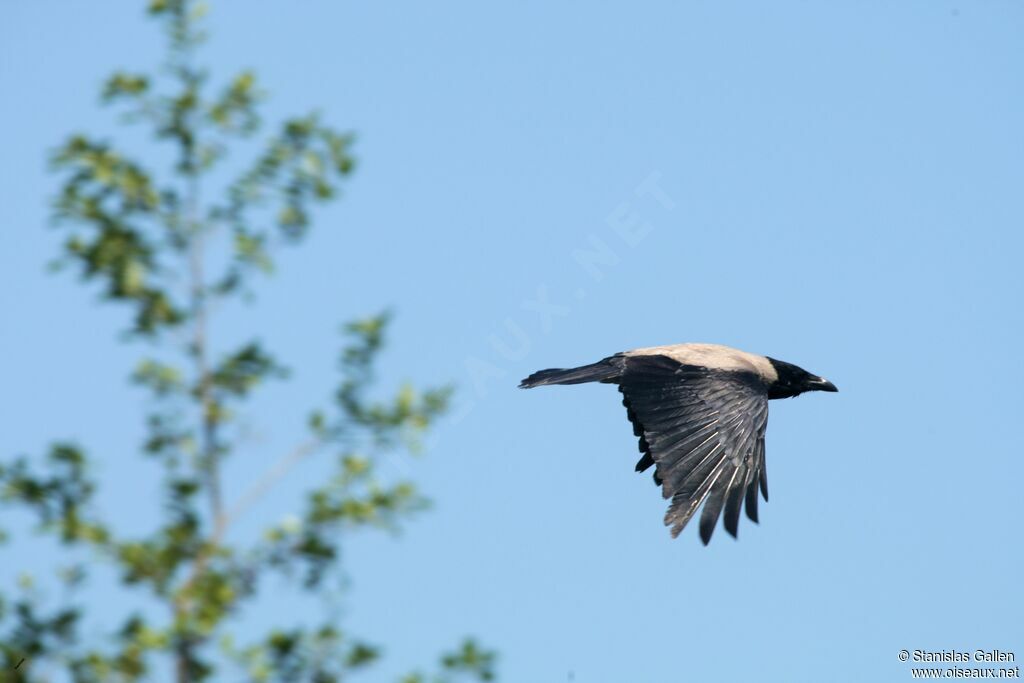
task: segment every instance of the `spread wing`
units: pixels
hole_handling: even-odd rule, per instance
[[[718,370],[685,365],[663,355],[630,357],[618,382],[643,455],[637,466],[638,472],[655,465],[655,481],[662,486],[663,497],[672,499],[664,520],[675,538],[701,505],[705,504],[700,520],[700,535],[704,544],[708,543],[724,507],[724,526],[732,536],[736,537],[740,512],[745,500],[747,516],[756,523],[758,486],[767,501],[767,484],[764,460],[764,439],[768,414],[768,398],[764,382],[754,373]]]

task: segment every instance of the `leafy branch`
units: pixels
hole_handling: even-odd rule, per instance
[[[130,379],[150,397],[142,455],[159,466],[161,498],[157,503],[158,523],[143,536],[127,537],[101,516],[95,503],[101,487],[87,452],[72,442],[57,442],[42,460],[20,457],[0,464],[0,505],[22,509],[36,518],[36,531],[54,537],[67,552],[83,551],[110,567],[139,608],[115,618],[120,626],[109,634],[83,632],[84,605],[69,597],[57,608],[29,587],[13,601],[0,594],[0,654],[17,681],[46,680],[43,666],[58,667],[74,682],[145,680],[171,668],[178,683],[211,680],[234,667],[252,681],[341,681],[369,668],[379,657],[379,649],[346,633],[329,618],[288,629],[272,628],[249,645],[237,646],[225,630],[229,618],[242,617],[257,600],[268,571],[284,576],[298,593],[325,595],[325,577],[341,574],[342,542],[348,533],[371,528],[395,529],[428,504],[412,482],[381,475],[381,458],[419,452],[423,433],[447,411],[450,389],[403,387],[381,399],[375,380],[391,316],[385,313],[348,323],[343,328],[337,389],[329,406],[310,412],[307,438],[252,481],[238,500],[224,501],[220,480],[222,463],[242,450],[229,428],[249,399],[272,379],[287,379],[287,369],[259,339],[239,340],[228,353],[215,354],[210,323],[217,302],[250,295],[252,277],[272,272],[277,250],[301,242],[313,223],[317,206],[337,198],[354,167],[352,134],[331,129],[315,113],[288,119],[251,154],[249,163],[223,164],[259,137],[264,122],[258,108],[266,96],[251,70],[236,74],[217,89],[195,58],[206,37],[200,26],[206,5],[192,0],[151,0],[147,12],[163,27],[168,49],[164,68],[155,74],[117,71],[101,87],[102,102],[119,108],[126,123],[147,125],[174,161],[166,173],[123,152],[111,141],[73,134],[50,156],[61,183],[53,204],[55,223],[66,234],[55,266],[74,270],[103,300],[124,306],[131,314],[127,338],[146,341],[150,354],[139,361]],[[330,460],[332,473],[305,494],[300,514],[268,529],[249,545],[230,539],[231,528],[293,468],[313,457]],[[409,674],[406,683],[494,679],[494,655],[468,640],[457,650],[442,657],[436,674]],[[71,597],[84,589],[88,578],[82,563],[60,573]]]

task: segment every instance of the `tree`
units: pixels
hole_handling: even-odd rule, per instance
[[[221,464],[240,449],[230,430],[240,405],[270,379],[286,376],[285,367],[258,341],[244,341],[231,352],[214,358],[208,324],[218,302],[250,295],[253,279],[272,270],[275,250],[300,242],[309,228],[315,205],[334,199],[354,166],[351,135],[332,130],[314,114],[287,120],[243,173],[223,183],[225,155],[259,133],[262,93],[252,72],[240,73],[215,95],[208,95],[209,75],[194,60],[204,37],[200,27],[204,6],[191,0],[151,0],[147,13],[164,27],[169,56],[159,77],[120,71],[104,82],[103,101],[123,108],[127,121],[152,127],[157,141],[173,151],[173,170],[161,175],[102,140],[74,134],[55,152],[52,164],[63,180],[54,204],[55,216],[67,235],[57,267],[77,269],[86,285],[99,284],[102,297],[131,309],[130,339],[145,340],[154,353],[140,362],[131,379],[154,398],[141,454],[159,466],[164,501],[159,501],[160,524],[143,538],[123,538],[97,514],[93,500],[100,490],[85,450],[73,442],[57,442],[40,462],[23,456],[0,464],[0,503],[27,509],[65,549],[84,548],[116,570],[121,587],[143,603],[164,605],[164,618],[125,613],[111,638],[98,642],[81,631],[82,606],[71,602],[50,608],[29,589],[13,598],[0,596],[0,673],[15,681],[42,680],[34,675],[45,662],[75,682],[170,679],[183,683],[224,677],[260,681],[340,681],[373,664],[379,649],[341,631],[331,620],[291,630],[272,629],[255,641],[238,646],[224,629],[227,617],[240,615],[257,600],[266,574],[280,571],[299,592],[323,593],[326,579],[340,570],[339,531],[348,528],[393,527],[424,506],[424,499],[410,482],[386,480],[375,465],[384,453],[415,449],[422,434],[446,409],[450,389],[403,387],[388,401],[369,397],[389,319],[385,313],[346,324],[333,405],[310,413],[307,438],[234,502],[225,501],[221,491]],[[326,483],[307,492],[302,518],[270,528],[252,548],[228,539],[231,526],[289,467],[314,454],[332,457],[336,472]],[[407,683],[463,677],[492,680],[495,656],[469,640],[441,659],[437,675],[409,674]],[[63,572],[62,579],[76,591],[84,591],[90,566],[82,562]]]

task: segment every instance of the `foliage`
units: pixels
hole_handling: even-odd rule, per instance
[[[353,169],[352,136],[329,128],[314,114],[286,120],[249,165],[232,177],[226,154],[262,130],[258,107],[264,96],[252,72],[238,74],[216,94],[208,96],[208,73],[192,62],[204,37],[198,26],[205,7],[188,0],[152,0],[148,11],[165,29],[170,55],[159,76],[117,72],[102,85],[103,102],[123,109],[127,123],[148,125],[173,152],[173,167],[162,175],[105,140],[72,134],[51,158],[63,181],[54,203],[55,218],[66,234],[57,266],[73,269],[104,298],[131,309],[130,337],[146,339],[159,356],[141,359],[131,379],[153,399],[141,453],[161,466],[160,523],[143,537],[124,537],[99,515],[94,498],[100,490],[90,459],[77,443],[56,443],[42,461],[22,457],[0,464],[0,504],[28,510],[38,522],[38,532],[54,536],[67,551],[85,550],[90,560],[60,569],[70,597],[53,610],[27,575],[16,598],[0,596],[0,671],[14,681],[49,680],[41,671],[59,669],[73,682],[161,680],[170,669],[179,683],[228,678],[258,681],[341,681],[373,665],[380,650],[342,631],[328,616],[320,624],[272,629],[254,642],[237,646],[225,625],[257,600],[270,572],[286,577],[300,593],[326,594],[325,578],[340,571],[342,531],[371,527],[394,528],[426,503],[411,482],[386,480],[376,465],[386,453],[416,449],[421,435],[446,409],[449,390],[403,387],[389,400],[370,398],[390,316],[383,314],[346,324],[333,404],[310,414],[307,439],[229,507],[220,492],[221,463],[240,446],[227,435],[239,406],[270,379],[287,377],[287,371],[259,340],[247,340],[217,359],[211,351],[209,317],[216,302],[250,294],[252,278],[272,270],[275,250],[300,241],[310,226],[315,205],[333,199]],[[307,493],[301,516],[269,528],[253,547],[228,541],[228,529],[289,467],[314,454],[333,459],[334,474]],[[122,589],[138,597],[139,611],[120,616],[118,629],[99,638],[84,631],[87,608],[76,597],[86,584],[92,558],[114,569]],[[470,641],[441,658],[436,675],[409,674],[408,682],[494,679],[494,655]],[[162,620],[145,606],[163,604]],[[213,248],[219,238],[229,247]]]

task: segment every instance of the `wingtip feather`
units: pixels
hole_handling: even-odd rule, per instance
[[[756,480],[750,483],[746,490],[745,510],[748,518],[755,523],[759,523],[758,514],[758,490]]]

